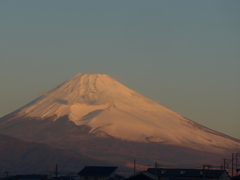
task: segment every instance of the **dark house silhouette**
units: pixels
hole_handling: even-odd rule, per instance
[[[137,173],[130,176],[129,178],[125,179],[126,180],[158,180],[158,177],[146,171],[142,171],[142,172]]]
[[[238,176],[233,177],[233,180],[240,180],[240,175],[236,175]]]
[[[226,170],[219,170],[201,169],[174,169],[156,168],[150,168],[146,171],[152,174],[157,176],[159,179],[164,180],[206,180],[204,179],[211,180],[232,180]]]
[[[122,176],[116,174],[116,172],[115,172],[118,167],[104,166],[85,166],[77,175],[79,176],[79,180],[118,180],[122,179]]]

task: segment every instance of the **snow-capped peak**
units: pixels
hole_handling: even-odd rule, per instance
[[[56,116],[56,118],[67,115],[66,116],[77,125],[86,125],[92,128],[90,133],[99,133],[103,132],[120,139],[132,141],[149,142],[159,142],[179,144],[183,144],[187,146],[196,146],[193,148],[202,148],[203,145],[214,148],[219,146],[228,148],[230,146],[235,148],[240,146],[238,141],[237,143],[234,139],[223,137],[223,134],[218,133],[191,121],[143,96],[121,84],[105,74],[83,74],[79,73],[33,102],[20,110],[19,114],[24,116],[42,119],[49,117]]]

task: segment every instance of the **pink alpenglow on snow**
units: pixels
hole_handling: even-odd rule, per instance
[[[88,132],[95,135],[104,133],[119,139],[124,140],[138,142],[158,142],[188,147],[200,150],[204,148],[208,151],[216,151],[220,152],[227,148],[236,149],[240,148],[240,141],[205,127],[194,122],[166,108],[130,89],[126,87],[107,75],[103,74],[85,74],[79,73],[52,90],[48,92],[39,98],[18,111],[19,116],[23,115],[26,117],[36,118],[40,121],[45,118],[55,116],[55,120],[63,116],[67,116],[69,120],[73,122],[78,126],[85,125],[92,129]]]

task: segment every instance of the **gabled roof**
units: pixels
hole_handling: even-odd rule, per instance
[[[225,172],[227,171],[224,170],[205,170],[205,177],[211,178],[220,177],[221,177],[221,175]]]
[[[156,180],[157,178],[157,177],[148,172],[144,171],[137,173],[133,175],[126,179],[124,180]]]
[[[234,180],[240,180],[240,175],[236,175],[238,176],[233,177]]]
[[[108,176],[112,174],[118,167],[98,166],[86,166],[77,174],[80,176]]]
[[[199,178],[203,177],[208,178],[217,178],[221,177],[221,176],[224,172],[228,173],[224,170],[214,170],[204,169],[206,170],[200,169],[170,169],[160,168],[156,169],[154,168],[150,168],[146,171],[148,172],[155,175],[159,177],[192,177]]]

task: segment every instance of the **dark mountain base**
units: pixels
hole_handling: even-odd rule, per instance
[[[104,133],[100,135],[89,134],[90,128],[87,126],[77,126],[66,117],[62,117],[53,122],[54,117],[42,120],[19,118],[13,120],[7,123],[5,120],[14,118],[15,117],[6,116],[0,119],[0,134],[1,133],[10,135],[14,137],[17,137],[23,140],[46,143],[54,147],[62,148],[66,148],[76,152],[79,152],[90,157],[109,162],[115,165],[126,166],[132,166],[133,162],[133,159],[136,159],[138,165],[145,167],[152,165],[156,162],[165,167],[195,167],[204,164],[220,165],[221,159],[223,158],[221,154],[216,154],[203,151],[200,151],[180,146],[169,145],[162,143],[155,143],[151,142],[147,143],[124,141],[114,138]],[[5,124],[1,124],[2,121]]]
[[[4,172],[6,171],[11,172],[11,175],[18,174],[31,174],[35,173],[48,174],[51,169],[55,169],[55,165],[58,164],[59,170],[63,170],[73,172],[77,172],[81,170],[84,166],[89,165],[110,165],[110,164],[91,158],[85,156],[75,152],[65,149],[59,149],[51,147],[45,144],[29,142],[25,142],[21,140],[5,135],[0,135],[0,172]]]

